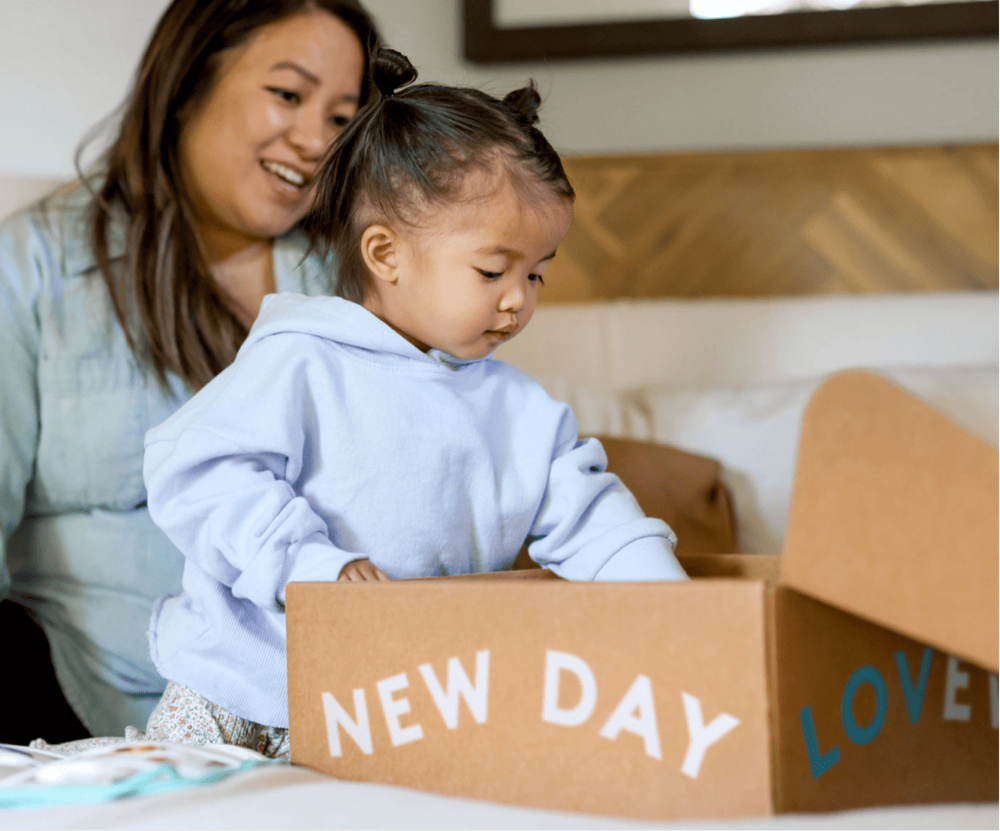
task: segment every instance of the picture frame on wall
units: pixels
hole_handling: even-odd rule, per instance
[[[963,37],[996,38],[999,27],[998,0],[914,1],[891,5],[867,5],[874,0],[859,0],[866,4],[843,9],[846,0],[835,0],[839,8],[802,9],[820,5],[824,0],[788,0],[779,8],[773,0],[768,13],[749,13],[731,17],[693,16],[686,5],[696,6],[695,0],[495,0],[462,0],[464,52],[466,60],[483,64],[677,54],[731,50],[770,49],[866,43],[948,39]]]

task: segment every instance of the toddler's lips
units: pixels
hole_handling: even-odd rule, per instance
[[[493,338],[501,340],[506,340],[512,337],[516,331],[516,325],[499,330],[488,330],[486,334]]]

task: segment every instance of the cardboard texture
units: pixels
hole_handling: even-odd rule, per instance
[[[997,800],[998,792],[997,677],[984,670],[789,589],[777,587],[773,599],[776,673],[772,690],[776,717],[774,741],[777,764],[775,808],[783,812],[830,811],[879,805]]]
[[[998,451],[880,377],[858,371],[837,375],[817,390],[803,417],[794,491],[781,561],[781,582],[834,605],[998,671],[998,505]]]
[[[798,593],[759,579],[699,578],[688,584],[575,584],[535,571],[498,579],[437,579],[375,584],[295,584],[288,588],[289,688],[292,761],[343,779],[384,783],[504,803],[646,819],[756,816],[788,811],[825,811],[884,804],[997,799],[996,676]]]
[[[753,581],[678,586],[569,584],[556,580],[482,581],[402,581],[383,594],[368,584],[330,598],[337,586],[296,585],[290,630],[300,615],[325,631],[343,633],[344,641],[289,646],[293,668],[302,659],[317,667],[342,667],[332,674],[295,672],[291,700],[293,761],[344,778],[380,782],[516,804],[637,817],[694,816],[716,809],[722,784],[737,811],[754,814],[768,811],[770,796],[764,585]],[[721,716],[724,701],[742,727],[712,755],[712,776],[699,781],[681,772],[684,764],[700,774],[702,761],[689,754],[683,692],[693,697],[710,723]],[[365,702],[371,753],[365,753],[340,724],[330,726],[322,694],[330,694],[356,724],[359,700]],[[436,705],[424,674],[428,669],[447,692],[467,677],[466,694]],[[341,756],[331,754],[330,735],[338,735]],[[638,736],[634,722],[641,711],[646,722]],[[717,776],[715,788],[703,785]]]
[[[376,782],[512,804],[645,819],[724,818],[801,811],[828,811],[887,804],[998,799],[997,675],[905,635],[894,611],[888,627],[845,610],[851,599],[837,595],[830,604],[784,585],[787,552],[781,556],[700,554],[680,557],[691,583],[582,584],[565,582],[542,570],[378,583],[290,583],[286,597],[292,761],[340,778]],[[811,582],[801,560],[833,556],[826,542],[811,548],[800,526],[792,573]],[[800,477],[794,500],[814,500],[814,490],[848,487],[841,475]],[[827,405],[820,397],[802,443],[826,442],[826,427],[815,428]],[[833,409],[854,394],[855,384],[834,379]],[[895,457],[891,451],[866,474],[875,481]],[[876,566],[868,574],[870,581],[893,581],[899,576]],[[838,556],[843,556],[845,515],[841,504]],[[804,446],[803,465],[826,459]],[[889,419],[911,418],[890,406],[881,412]],[[942,607],[929,604],[924,614],[934,617]],[[938,554],[947,562],[954,548],[943,547]],[[997,625],[995,593],[990,627]],[[879,558],[886,542],[867,553]]]

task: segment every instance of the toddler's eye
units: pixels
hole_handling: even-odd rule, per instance
[[[541,274],[529,274],[529,280],[537,282],[540,285],[544,285],[544,281]]]
[[[340,129],[347,125],[350,121],[350,117],[341,115],[335,115],[330,117],[330,121],[333,126]]]
[[[478,271],[482,276],[488,280],[494,280],[498,279],[502,276],[503,272],[492,272],[477,268],[476,271]]]
[[[295,104],[300,103],[301,99],[300,95],[297,92],[277,87],[267,87],[268,91],[275,95],[285,102]]]

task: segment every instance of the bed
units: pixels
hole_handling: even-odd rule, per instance
[[[806,401],[823,380],[839,370],[862,367],[883,375],[995,447],[998,443],[997,144],[975,146],[854,149],[576,158],[566,163],[578,192],[574,225],[547,274],[544,299],[530,327],[497,354],[542,381],[552,395],[573,404],[583,433],[668,447],[714,463],[732,520],[731,550],[763,554],[781,552],[794,471],[797,433]],[[240,761],[210,781],[165,793],[26,810],[0,810],[0,828],[600,828],[691,827],[685,822],[651,824],[614,818],[527,809],[330,779],[304,768]],[[997,803],[876,808],[833,814],[796,815],[696,823],[701,828],[997,828],[1000,820]],[[41,192],[49,182],[0,180],[0,215]]]

